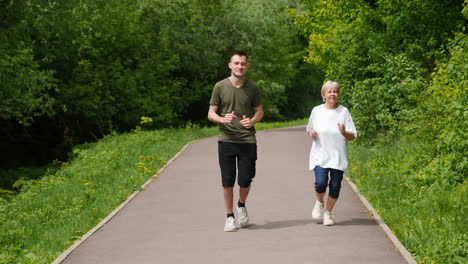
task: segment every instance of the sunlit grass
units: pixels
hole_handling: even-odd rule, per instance
[[[363,194],[377,210],[386,223],[419,263],[468,263],[467,255],[468,241],[467,229],[468,223],[467,189],[468,185],[466,181],[458,182],[450,181],[450,171],[446,171],[442,160],[438,161],[433,157],[434,146],[413,139],[396,141],[391,144],[382,144],[372,147],[350,144],[350,165],[349,176]],[[434,171],[429,169],[436,162],[440,162]]]

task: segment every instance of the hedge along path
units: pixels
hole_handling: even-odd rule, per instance
[[[313,191],[314,177],[308,170],[308,156],[311,143],[302,126],[283,129],[275,129],[258,132],[258,153],[257,172],[247,204],[251,220],[250,226],[232,233],[223,232],[225,213],[217,156],[217,137],[212,137],[194,141],[183,148],[159,173],[158,177],[144,184],[144,191],[136,192],[109,216],[57,259],[53,263],[237,263],[240,258],[249,263],[402,263],[417,263],[391,233],[389,229],[381,228],[383,222],[372,209],[365,206],[350,186],[344,180],[342,191],[333,214],[336,226],[328,227],[312,220],[310,214],[315,200]],[[239,199],[236,192],[235,200]]]

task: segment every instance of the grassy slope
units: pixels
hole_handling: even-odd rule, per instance
[[[430,154],[433,148],[432,144],[410,140],[401,139],[391,144],[380,144],[371,148],[352,144],[350,148],[350,161],[349,176],[363,194],[377,210],[387,224],[419,263],[468,263],[467,253],[468,243],[467,229],[468,225],[468,185],[466,181],[460,183],[448,181],[449,177],[444,177],[444,171],[439,171],[431,176],[426,170],[433,162],[447,162],[443,160],[434,160]]]

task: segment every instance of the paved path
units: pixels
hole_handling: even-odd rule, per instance
[[[406,262],[345,181],[334,212],[335,226],[328,227],[312,221],[310,215],[315,200],[313,190],[314,179],[307,166],[310,142],[301,126],[292,128],[272,130],[258,132],[258,152],[257,173],[247,204],[251,220],[251,226],[233,233],[223,232],[225,217],[217,158],[217,137],[212,137],[194,142],[179,155],[166,169],[111,220],[73,251],[62,263],[97,264],[140,263],[187,263],[194,264],[265,263],[269,264],[282,263],[366,263],[393,264]]]

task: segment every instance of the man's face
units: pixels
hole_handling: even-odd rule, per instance
[[[249,66],[247,62],[247,58],[244,56],[240,56],[236,54],[237,55],[232,56],[229,65],[230,70],[231,68],[231,74],[236,77],[239,78],[244,76]]]

